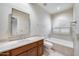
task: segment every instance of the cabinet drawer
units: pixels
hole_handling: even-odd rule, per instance
[[[39,45],[43,44],[43,40],[39,40],[41,41],[38,41],[38,45]]]
[[[32,44],[25,45],[21,47],[11,50],[11,54],[14,56],[20,54],[25,51],[26,51],[38,45],[36,44],[38,43],[30,43]]]

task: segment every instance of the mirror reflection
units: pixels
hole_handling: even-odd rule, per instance
[[[30,28],[28,27],[30,27],[29,14],[26,13],[13,8],[12,9],[11,22],[11,33],[12,37],[14,35],[20,35],[25,34],[29,35],[29,32]]]

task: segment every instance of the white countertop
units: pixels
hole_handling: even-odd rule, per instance
[[[12,41],[4,42],[0,43],[0,53],[3,52],[16,48],[24,45],[32,43],[39,40],[43,39],[43,37],[31,37],[29,38],[23,39]]]

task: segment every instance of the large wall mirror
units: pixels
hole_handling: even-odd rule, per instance
[[[11,36],[13,36],[25,34],[28,36],[29,36],[30,32],[30,21],[29,14],[16,9],[12,8],[12,12],[10,22],[10,32]]]

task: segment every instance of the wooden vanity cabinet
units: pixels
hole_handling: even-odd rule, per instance
[[[20,47],[18,47],[14,49],[10,50],[6,52],[0,53],[1,56],[39,56],[43,55],[43,40],[41,40],[34,42]]]

